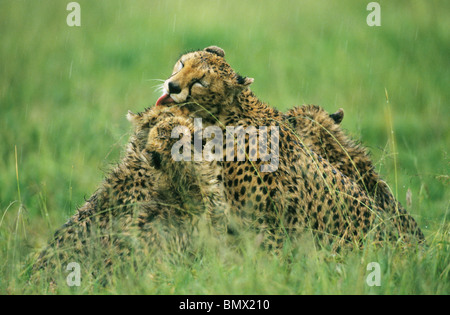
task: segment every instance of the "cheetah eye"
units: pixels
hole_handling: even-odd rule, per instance
[[[193,86],[205,88],[209,86],[203,81],[201,80],[196,80],[193,84],[192,86],[195,87]]]
[[[174,74],[179,72],[184,66],[183,62],[181,60],[179,61],[178,61],[174,68],[173,74],[174,72]]]
[[[167,131],[163,129],[158,129],[158,138],[163,139],[164,139],[168,138]]]

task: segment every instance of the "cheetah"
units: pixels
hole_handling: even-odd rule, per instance
[[[193,130],[192,124],[182,113],[182,109],[154,107],[144,113],[136,114],[129,112],[128,119],[134,124],[134,132],[127,147],[124,158],[106,177],[100,187],[86,202],[55,234],[51,242],[40,254],[33,266],[34,279],[40,279],[39,274],[52,276],[72,261],[83,263],[83,268],[98,270],[111,270],[115,256],[121,262],[125,259],[150,259],[162,252],[178,254],[184,253],[190,248],[191,238],[203,214],[212,225],[224,227],[227,208],[223,184],[217,180],[219,170],[213,162],[179,163],[166,163],[171,157],[171,141],[167,136],[175,125],[182,125]]]
[[[394,205],[391,198],[389,204],[378,201],[362,187],[352,168],[348,168],[348,156],[339,155],[337,160],[327,160],[329,156],[318,148],[311,147],[302,143],[302,138],[296,134],[297,128],[301,135],[304,130],[295,127],[286,115],[258,99],[249,87],[255,79],[242,76],[233,70],[225,60],[225,51],[217,46],[211,46],[201,50],[195,51],[182,55],[175,65],[172,74],[163,84],[164,94],[156,101],[156,106],[177,106],[188,111],[191,117],[201,118],[204,124],[220,126],[225,134],[228,126],[241,126],[245,128],[262,126],[279,128],[279,135],[271,135],[270,140],[278,144],[275,148],[259,148],[256,161],[246,160],[242,161],[221,159],[222,174],[217,178],[223,182],[232,212],[241,214],[246,217],[250,216],[256,229],[264,234],[264,244],[268,249],[279,248],[287,238],[306,229],[314,232],[318,239],[339,244],[349,244],[360,245],[368,240],[378,243],[385,241],[397,241],[412,242],[423,239],[422,233],[410,216],[402,216],[401,228],[395,226],[388,214]],[[273,149],[279,149],[279,164],[274,171],[264,173],[260,171]],[[245,140],[245,156],[254,155],[248,142],[249,138],[247,133]],[[331,118],[335,124],[341,119],[339,113]],[[229,145],[236,148],[236,136]],[[356,150],[355,158],[363,152]],[[223,153],[227,149],[224,143]],[[377,181],[379,187],[382,181]]]
[[[344,114],[343,109],[339,109],[336,113],[330,115],[323,109],[318,106],[312,105],[307,105],[299,107],[293,108],[286,113],[286,118],[300,137],[305,145],[312,149],[321,156],[325,158],[338,170],[350,178],[375,200],[376,204],[383,209],[388,212],[397,228],[405,233],[409,231],[415,231],[419,239],[423,241],[424,237],[415,220],[394,197],[387,183],[380,178],[376,171],[372,161],[366,148],[357,143],[346,135],[340,127]]]

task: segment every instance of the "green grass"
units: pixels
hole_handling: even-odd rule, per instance
[[[31,256],[44,246],[51,235],[95,189],[112,163],[117,161],[130,133],[130,127],[125,117],[127,110],[138,111],[154,103],[159,96],[154,87],[158,82],[152,79],[166,79],[180,53],[214,44],[224,48],[231,65],[242,74],[256,78],[252,88],[261,99],[282,110],[305,103],[319,104],[332,113],[340,107],[345,109],[344,128],[370,148],[378,169],[401,201],[417,220],[428,240],[429,247],[420,253],[406,253],[393,248],[379,249],[371,248],[336,257],[325,251],[315,249],[309,242],[296,244],[293,263],[247,247],[241,254],[211,244],[190,263],[154,265],[141,277],[116,277],[114,286],[106,289],[87,282],[78,289],[63,289],[62,293],[158,293],[229,294],[234,293],[299,294],[310,293],[449,294],[449,170],[450,66],[448,57],[450,50],[450,5],[442,1],[380,1],[382,27],[367,27],[365,3],[360,1],[134,1],[80,1],[82,26],[71,28],[66,25],[66,1],[43,1],[19,0],[0,2],[0,272],[0,293],[46,293],[48,289],[26,285],[23,273]],[[382,271],[382,287],[370,287],[365,284],[367,263],[379,261]],[[411,193],[411,203],[405,201],[408,189]]]

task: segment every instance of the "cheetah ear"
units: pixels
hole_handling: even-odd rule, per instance
[[[253,83],[255,79],[247,77],[242,77],[241,75],[237,75],[236,80],[237,78],[237,83],[242,86],[246,87]]]
[[[332,118],[336,124],[340,124],[342,121],[344,117],[344,112],[342,108],[340,108],[336,113],[329,115],[331,119]]]
[[[138,123],[138,119],[139,115],[137,114],[135,114],[129,110],[126,117],[127,117],[128,121],[129,121],[134,125],[136,125]]]
[[[225,51],[221,48],[217,46],[209,46],[204,49],[204,51],[212,53],[217,55],[221,57],[225,57]]]

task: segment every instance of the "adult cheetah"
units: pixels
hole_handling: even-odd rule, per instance
[[[228,126],[241,126],[246,129],[261,126],[273,126],[279,128],[279,135],[272,135],[268,138],[278,145],[269,149],[267,145],[255,152],[248,143],[249,135],[245,138],[245,153],[247,157],[257,155],[256,162],[249,159],[243,161],[227,160],[225,155],[220,163],[223,168],[222,174],[219,178],[224,184],[233,212],[251,217],[257,229],[264,233],[267,248],[279,247],[287,236],[291,236],[307,228],[313,231],[317,237],[338,244],[353,244],[360,245],[366,241],[382,242],[386,240],[411,242],[423,240],[423,235],[411,216],[402,216],[400,225],[396,225],[392,218],[393,208],[398,208],[398,203],[389,197],[383,203],[375,192],[364,189],[362,183],[371,183],[371,179],[360,181],[353,168],[347,168],[352,164],[347,155],[337,156],[337,160],[328,160],[328,155],[313,141],[312,145],[302,144],[302,134],[308,133],[302,128],[297,128],[288,116],[294,116],[295,112],[284,114],[264,103],[256,97],[249,87],[254,80],[237,74],[224,59],[225,52],[217,46],[212,46],[182,55],[175,65],[171,76],[164,83],[164,93],[157,101],[156,106],[169,106],[176,105],[189,111],[189,115],[203,119],[203,124],[219,126],[226,135]],[[261,166],[267,165],[267,156],[272,154],[279,148],[278,165],[272,172],[261,172]],[[225,143],[222,152],[226,152],[226,144],[237,149],[235,138],[232,144]],[[379,187],[381,182],[375,173],[369,173],[368,177],[375,177]],[[364,156],[363,151],[356,150],[355,159],[359,156]],[[339,114],[332,118],[335,125],[339,118]],[[352,147],[347,141],[343,144],[349,146],[346,151]]]

